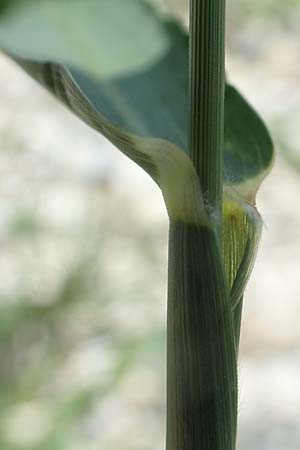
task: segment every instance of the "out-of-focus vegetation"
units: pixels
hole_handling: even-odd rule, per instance
[[[269,21],[275,18],[281,22],[287,19],[291,19],[290,15],[292,10],[299,8],[299,4],[297,0],[288,0],[284,2],[277,0],[261,0],[263,1],[255,0],[229,0],[229,5],[231,12],[236,10],[236,15],[241,14],[243,18],[248,17],[260,18],[265,19]]]
[[[30,450],[82,448],[106,448],[105,419],[98,424],[92,422],[100,416],[93,409],[116,391],[125,378],[134,376],[133,366],[143,368],[147,363],[162,373],[163,357],[161,350],[163,339],[163,330],[161,322],[148,317],[148,323],[135,324],[134,309],[143,307],[143,302],[153,300],[151,293],[143,293],[143,285],[147,282],[146,275],[160,283],[160,275],[155,268],[157,256],[153,248],[155,235],[145,236],[137,229],[127,242],[128,248],[124,248],[127,262],[132,269],[142,254],[149,273],[137,275],[128,286],[117,278],[118,260],[115,264],[116,271],[115,276],[113,261],[105,255],[112,251],[117,239],[121,246],[124,239],[120,228],[105,229],[107,224],[103,223],[98,228],[102,238],[92,243],[95,249],[86,251],[85,245],[91,246],[91,239],[73,235],[73,239],[78,241],[78,255],[74,255],[65,271],[56,275],[58,286],[53,290],[52,286],[48,286],[47,273],[45,283],[32,279],[31,265],[22,269],[27,280],[17,280],[11,293],[1,297],[0,334],[1,381],[0,390],[1,423],[0,434],[1,449],[26,449]],[[18,216],[8,232],[7,248],[15,252],[15,257],[20,257],[20,246],[40,259],[45,241],[52,242],[47,230],[28,226],[28,221]],[[60,239],[65,247],[65,237],[62,232]],[[128,268],[122,266],[119,273],[122,281],[122,271]],[[84,230],[91,235],[95,230]],[[109,271],[105,264],[112,264]],[[110,237],[111,242],[102,243]],[[42,266],[34,270],[44,270]],[[2,279],[1,288],[5,284]],[[93,441],[89,447],[89,439]]]
[[[0,235],[0,449],[5,450],[152,450],[164,448],[164,389],[166,221],[161,209],[149,204],[160,200],[151,190],[147,206],[139,197],[140,182],[130,180],[132,173],[121,179],[114,174],[124,162],[112,163],[105,155],[106,142],[99,140],[61,109],[41,90],[29,105],[29,93],[37,89],[3,59],[0,77],[0,144],[1,206]],[[228,0],[228,66],[234,68],[239,84],[254,95],[256,104],[268,119],[281,151],[300,168],[299,146],[299,42],[298,35],[300,8],[298,0]],[[283,419],[274,411],[274,417],[260,417],[256,428],[241,437],[243,450],[298,448],[297,433],[288,421],[289,413],[284,409]],[[182,17],[186,18],[187,0],[154,0]],[[297,385],[296,378],[290,403],[297,424]],[[256,338],[252,335],[245,345],[246,353],[255,353]],[[287,361],[293,344],[287,339],[287,351],[281,350]],[[266,334],[265,352],[273,338]],[[286,429],[285,440],[281,441],[281,429]],[[1,0],[0,10],[10,2]],[[266,428],[270,422],[271,432],[266,436]],[[295,441],[287,443],[288,435],[293,436]],[[275,100],[270,98],[272,84]],[[14,76],[16,83],[8,83]]]
[[[2,12],[8,4],[9,2],[9,0],[0,0],[0,12]]]

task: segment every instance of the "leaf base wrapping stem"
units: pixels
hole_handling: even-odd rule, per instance
[[[237,411],[237,366],[233,322],[227,288],[214,232],[208,228],[179,222],[170,225],[169,255],[169,269],[167,359],[167,450],[235,450]]]

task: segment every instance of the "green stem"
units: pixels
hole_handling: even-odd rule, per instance
[[[223,159],[224,97],[224,42],[225,0],[191,0],[190,29],[190,86],[189,145],[190,155],[198,174],[212,226],[189,221],[171,221],[170,230],[169,250],[167,370],[167,450],[235,450],[237,407],[237,368],[235,334],[228,289],[225,277],[221,255]]]
[[[225,82],[225,58],[224,54],[225,16],[225,0],[190,0],[190,63],[189,106],[189,153],[199,175],[203,194],[209,206],[209,212],[213,211],[220,228],[222,211],[223,159],[224,100]]]
[[[209,228],[178,222],[170,225],[169,259],[168,324],[167,393],[167,450],[234,450],[235,445],[237,410],[237,381],[235,344],[233,323],[227,288],[214,232]]]

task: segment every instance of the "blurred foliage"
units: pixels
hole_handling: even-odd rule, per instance
[[[293,13],[295,9],[299,9],[299,0],[285,0],[284,2],[280,0],[228,0],[230,10],[242,19],[248,18],[261,18],[265,20],[270,20],[277,19],[281,22],[287,19],[291,19]]]
[[[0,0],[0,13],[6,8],[10,1],[11,0]]]
[[[100,316],[105,313],[105,300],[103,295],[95,292],[95,280],[92,274],[96,260],[93,256],[90,260],[83,260],[70,269],[61,287],[53,298],[48,299],[45,305],[42,300],[21,297],[15,298],[0,298],[0,309],[0,412],[2,419],[0,430],[0,438],[1,450],[48,450],[72,448],[73,441],[71,429],[77,426],[81,419],[90,412],[94,405],[122,380],[123,376],[136,361],[142,361],[150,353],[157,350],[157,346],[162,342],[163,334],[159,328],[147,333],[138,340],[129,334],[125,337]],[[90,343],[99,346],[99,358],[101,358],[101,346],[109,345],[110,349],[108,369],[100,376],[91,382],[77,385],[75,367],[74,372],[75,380],[65,378],[67,370],[67,376],[72,376],[72,370],[67,369],[69,359],[73,358],[81,347]],[[47,425],[44,430],[36,430],[32,437],[21,441],[11,428],[16,426],[16,415],[23,411],[25,404],[28,408],[27,416],[31,407],[36,408],[39,412],[39,404],[47,413]],[[21,427],[20,437],[27,431]],[[91,321],[90,316],[95,314],[95,319]],[[27,419],[22,426],[26,428]],[[37,426],[33,418],[33,427]]]

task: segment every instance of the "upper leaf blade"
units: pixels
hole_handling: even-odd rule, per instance
[[[71,110],[86,123],[107,138],[126,155],[145,170],[161,188],[170,220],[183,220],[188,223],[200,224],[211,227],[205,210],[203,198],[197,174],[190,158],[179,147],[167,140],[155,138],[142,138],[126,131],[109,121],[95,109],[90,101],[81,90],[68,69],[61,65],[50,63],[41,63],[22,58],[9,54],[27,72],[43,85],[67,106]]]
[[[65,65],[80,88],[98,112],[115,125],[143,137],[154,137],[169,140],[182,148],[186,147],[187,107],[188,38],[174,23],[164,21],[145,2],[138,0],[49,0],[30,0],[9,10],[0,21],[0,46],[17,56],[41,63],[48,62]]]
[[[12,6],[0,19],[0,46],[15,57],[16,61],[32,76],[41,82],[70,107],[70,103],[60,90],[54,91],[53,76],[67,72],[82,100],[81,111],[93,109],[92,117],[80,115],[92,127],[98,114],[97,122],[104,122],[119,135],[122,131],[145,138],[157,138],[169,141],[183,150],[187,150],[188,90],[188,36],[178,25],[161,17],[143,0],[52,0],[30,0],[22,1],[12,0]],[[271,166],[273,151],[271,139],[262,121],[250,106],[232,86],[226,85],[225,97],[224,182],[245,199],[253,202],[256,190]],[[118,144],[119,136],[105,135],[120,148]]]

